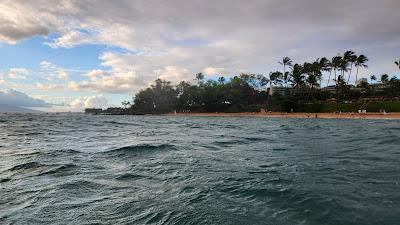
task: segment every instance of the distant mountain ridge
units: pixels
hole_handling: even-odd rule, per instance
[[[29,109],[28,108],[20,107],[9,105],[0,105],[0,113],[41,113],[41,111]]]

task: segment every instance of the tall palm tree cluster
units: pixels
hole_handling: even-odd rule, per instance
[[[122,103],[127,111],[134,113],[152,113],[156,114],[176,111],[181,112],[241,112],[246,111],[259,112],[261,108],[276,111],[306,110],[313,105],[313,111],[318,111],[324,104],[329,106],[335,100],[337,110],[338,105],[361,102],[366,98],[383,98],[400,99],[400,80],[395,76],[391,78],[385,74],[380,77],[380,85],[370,85],[362,81],[357,88],[350,88],[353,81],[358,79],[361,69],[367,68],[368,58],[364,55],[357,55],[352,51],[347,51],[329,59],[325,57],[319,58],[311,62],[295,63],[288,57],[284,57],[279,63],[284,71],[275,71],[270,73],[269,77],[262,74],[242,74],[228,78],[222,76],[216,79],[206,79],[204,73],[197,73],[194,78],[196,85],[184,80],[175,86],[170,82],[158,79],[154,84],[136,94],[132,104],[126,101]],[[317,89],[322,86],[323,77],[328,77],[325,84],[329,89]],[[284,87],[286,88],[271,92],[267,87]],[[377,76],[370,76],[371,82],[378,80]],[[395,65],[400,69],[400,61],[395,61]],[[335,88],[332,92],[331,86]]]
[[[346,51],[342,56],[340,54],[329,59],[325,57],[321,58],[317,58],[314,62],[305,62],[302,64],[297,63],[293,64],[293,61],[288,57],[284,57],[281,62],[277,62],[283,66],[283,73],[279,71],[271,72],[270,77],[271,83],[275,85],[280,85],[285,84],[286,88],[290,83],[293,88],[305,87],[306,86],[313,88],[322,85],[322,78],[324,73],[329,73],[327,84],[328,87],[332,79],[335,83],[335,85],[342,83],[349,85],[353,69],[356,68],[355,81],[358,80],[359,72],[361,68],[367,68],[368,58],[364,55],[357,55],[352,51]],[[400,65],[400,61],[396,63]],[[332,71],[334,76],[332,78]]]

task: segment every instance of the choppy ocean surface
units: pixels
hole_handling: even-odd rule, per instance
[[[0,224],[196,224],[330,224],[334,225],[369,224],[400,224],[400,120],[282,119],[260,118],[184,117],[150,116],[93,116],[78,114],[43,115],[15,114],[0,114]]]

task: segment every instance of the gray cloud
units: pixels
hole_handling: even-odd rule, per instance
[[[168,77],[172,79],[173,74],[180,78],[203,70],[210,67],[222,69],[233,73],[244,70],[264,73],[279,68],[277,61],[284,56],[288,56],[300,62],[323,56],[330,57],[349,49],[361,54],[365,54],[371,58],[369,73],[394,73],[396,68],[390,66],[393,60],[399,57],[400,43],[400,26],[398,26],[400,1],[396,0],[295,0],[248,0],[219,0],[215,1],[195,0],[190,1],[182,0],[122,0],[116,1],[66,0],[62,1],[40,0],[27,1],[19,0],[10,1],[4,0],[0,4],[6,10],[0,10],[0,40],[12,43],[34,35],[47,35],[54,32],[60,37],[48,41],[48,45],[55,48],[71,48],[78,45],[91,43],[122,47],[131,52],[127,54],[105,52],[100,58],[103,64],[110,67],[112,71],[110,81],[114,76],[125,77],[122,73],[132,73],[133,69],[137,75],[127,88],[138,87],[157,77],[159,72],[165,71],[169,73]],[[75,86],[83,88],[107,90],[106,85],[90,81]],[[368,75],[362,71],[361,77]]]

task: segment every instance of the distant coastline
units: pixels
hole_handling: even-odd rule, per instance
[[[175,113],[164,114],[170,116],[192,116],[215,117],[257,117],[278,118],[308,118],[313,119],[317,118],[328,119],[400,119],[400,113],[287,113],[283,112],[261,113],[244,112],[240,113]]]

